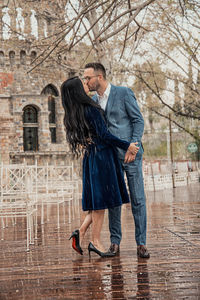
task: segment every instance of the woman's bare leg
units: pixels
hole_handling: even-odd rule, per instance
[[[96,210],[92,211],[92,242],[95,247],[102,252],[104,252],[104,248],[102,244],[101,243],[100,238],[102,226],[103,225],[104,215],[105,210]]]
[[[84,220],[79,230],[80,236],[80,246],[81,244],[83,239],[86,232],[88,228],[92,222],[92,213],[93,212],[89,211]]]

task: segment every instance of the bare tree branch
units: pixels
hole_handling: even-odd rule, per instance
[[[175,125],[181,129],[186,132],[196,140],[200,141],[200,137],[196,134],[195,134],[190,130],[185,127],[184,127],[179,123],[173,119],[170,120],[175,124]],[[153,111],[155,113],[163,118],[164,118],[169,120],[169,116],[162,113],[149,106],[147,106],[149,110]]]
[[[200,120],[200,115],[198,116],[192,115],[188,113],[184,113],[181,111],[177,111],[170,105],[163,100],[159,92],[159,90],[157,91],[141,76],[141,72],[137,70],[135,73],[135,76],[148,87],[149,90],[159,99],[162,104],[174,113],[188,118],[192,118],[195,119]],[[156,86],[157,88],[157,85]]]
[[[142,9],[143,9],[148,5],[154,2],[156,0],[149,0],[144,3],[136,8],[132,8],[123,13],[117,17],[110,23],[110,25],[105,28],[104,29],[104,30],[100,32],[98,36],[95,38],[98,38],[118,19],[132,11],[135,11],[134,15],[133,15],[121,26],[114,32],[113,32],[102,38],[101,37],[101,42],[102,42],[109,39],[111,37],[115,35],[121,31],[133,21],[134,21],[136,17]]]

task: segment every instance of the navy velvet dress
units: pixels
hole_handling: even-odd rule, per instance
[[[124,179],[124,177],[121,165],[118,159],[116,147],[118,147],[126,151],[131,143],[121,140],[110,133],[107,128],[104,120],[100,112],[97,108],[88,105],[85,109],[85,116],[92,133],[92,143],[88,146],[83,159],[83,182],[82,205],[83,211],[105,209],[115,207],[129,202],[129,198]]]

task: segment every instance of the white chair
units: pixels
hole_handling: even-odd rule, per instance
[[[63,204],[64,223],[65,221],[65,209],[64,205],[66,201],[69,205],[68,210],[68,222],[71,223],[72,216],[71,215],[72,205],[76,197],[76,190],[77,186],[73,179],[73,165],[67,166],[57,166],[48,165],[44,166],[45,172],[41,171],[42,166],[38,166],[37,181],[37,187],[41,191],[38,194],[38,203],[41,204],[41,224],[44,224],[44,205],[47,209],[47,219],[49,222],[49,207],[52,203],[57,205],[57,212],[58,228],[60,228],[60,205]]]
[[[30,188],[31,183],[32,179],[32,170],[28,166],[20,165],[10,165],[6,166],[2,164],[1,167],[1,177],[0,192],[1,196],[0,201],[0,213],[2,228],[5,228],[8,224],[8,218],[11,218],[13,226],[14,224],[15,226],[17,218],[25,217],[26,219],[27,232],[26,241],[26,247],[28,252],[29,248],[29,245],[34,243],[34,237],[36,239],[37,229],[37,193]],[[34,225],[35,227],[35,237],[34,236]]]

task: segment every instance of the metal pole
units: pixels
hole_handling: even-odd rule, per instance
[[[171,158],[172,174],[172,180],[173,188],[175,188],[175,181],[174,166],[173,151],[172,139],[172,135],[171,120],[171,115],[169,112],[169,126],[170,142],[170,154]]]

